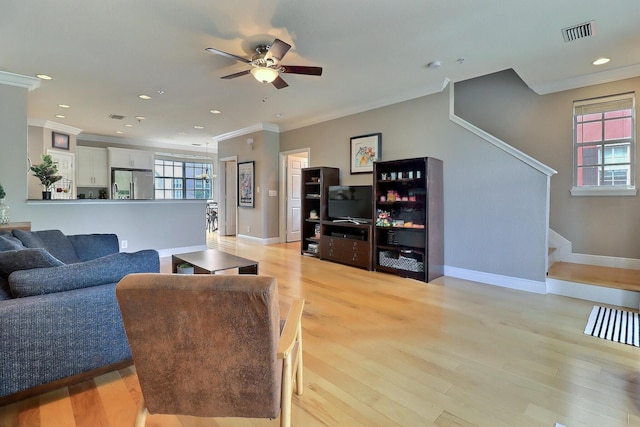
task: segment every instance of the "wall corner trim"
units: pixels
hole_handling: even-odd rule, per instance
[[[505,152],[549,177],[557,173],[555,170],[515,148],[505,142],[461,118],[455,115],[455,90],[454,88],[455,84],[451,81],[450,88],[449,119],[460,126],[473,133]]]

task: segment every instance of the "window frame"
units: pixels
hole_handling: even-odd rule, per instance
[[[573,180],[572,187],[570,192],[572,196],[633,196],[637,194],[636,181],[636,126],[635,91],[625,93],[581,100],[573,102],[572,126],[573,134],[572,142],[573,160]],[[605,118],[606,112],[619,111],[615,109],[603,109],[601,118],[603,137],[601,141],[584,142],[578,143],[578,116],[585,116],[589,112],[582,112],[578,113],[578,109],[586,106],[616,102],[617,101],[631,101],[631,134],[630,138],[606,140],[604,136],[606,122],[616,118]],[[629,183],[625,185],[601,185],[603,177],[598,177],[598,185],[578,185],[578,169],[586,165],[578,165],[578,150],[585,146],[593,146],[602,151],[601,158],[592,166],[597,168],[599,172],[616,165],[629,167]],[[629,163],[607,163],[605,155],[606,148],[612,148],[622,143],[628,144],[629,154]]]
[[[203,161],[180,159],[170,159],[158,157],[154,161],[154,181],[161,180],[172,180],[174,185],[169,189],[164,187],[160,188],[154,184],[154,192],[162,192],[164,196],[168,194],[175,196],[175,193],[179,191],[183,197],[180,198],[173,197],[171,198],[163,197],[159,199],[155,193],[156,200],[207,200],[212,197],[213,189],[212,176],[213,164],[209,161]],[[205,178],[197,177],[187,177],[187,167],[200,167],[204,170],[209,170],[209,174],[208,183]],[[180,176],[166,176],[164,173],[168,167],[175,168],[179,162]],[[203,191],[205,197],[201,198],[192,197],[186,197],[191,191],[194,195],[199,191]],[[163,176],[156,173],[158,165],[163,168]],[[193,191],[189,189],[188,181],[193,181],[194,185]],[[202,182],[203,188],[198,190],[197,186],[197,182]],[[170,162],[174,165],[169,165],[165,162]],[[176,181],[179,181],[178,185]]]

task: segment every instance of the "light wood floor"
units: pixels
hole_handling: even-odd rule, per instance
[[[640,426],[640,349],[587,336],[582,334],[593,303],[554,295],[539,295],[443,277],[429,284],[299,256],[299,244],[260,246],[230,239],[212,240],[211,245],[260,262],[260,273],[277,276],[284,305],[294,296],[307,299],[303,321],[305,372],[304,395],[294,396],[293,423],[295,427],[335,426],[402,427],[420,426],[553,427],[557,422],[570,427],[593,426]],[[0,408],[0,426],[46,426],[132,426],[140,391],[133,367],[97,377],[93,380]],[[278,420],[201,419],[179,416],[152,415],[147,420],[148,427],[239,427],[278,426]]]

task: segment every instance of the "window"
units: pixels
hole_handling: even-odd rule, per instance
[[[156,158],[155,163],[155,199],[211,199],[211,185],[212,167],[211,163],[192,162],[188,162],[176,160],[168,160]]]
[[[574,182],[571,195],[635,195],[635,97],[633,93],[624,94],[574,102],[574,142]]]

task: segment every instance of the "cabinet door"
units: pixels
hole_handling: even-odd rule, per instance
[[[84,147],[76,147],[77,161],[77,169],[76,173],[77,177],[77,186],[84,187],[93,185],[92,151]]]
[[[139,150],[130,150],[132,151],[131,155],[132,167],[136,169],[153,169],[153,154],[150,152]]]
[[[109,186],[108,182],[107,153],[106,149],[99,148],[92,151],[92,164],[94,181],[94,185],[100,187],[107,187]]]
[[[129,151],[131,151],[126,149],[112,148],[110,147],[108,150],[108,158],[110,167],[121,168],[132,168]]]

